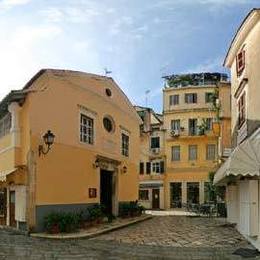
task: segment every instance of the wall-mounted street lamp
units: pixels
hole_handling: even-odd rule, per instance
[[[122,175],[123,174],[126,174],[127,172],[127,167],[125,166],[123,166],[121,170]]]
[[[49,129],[44,135],[43,137],[44,143],[47,147],[47,149],[45,150],[43,145],[39,145],[38,149],[39,153],[39,156],[41,156],[41,154],[46,155],[50,150],[51,145],[54,143],[55,136]]]
[[[94,163],[93,164],[93,168],[95,169],[99,167],[99,159],[96,159]]]

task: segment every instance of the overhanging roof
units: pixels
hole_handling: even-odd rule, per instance
[[[16,102],[22,105],[24,101],[27,94],[27,93],[21,90],[14,90],[16,91],[12,91],[7,95],[4,98],[0,103],[0,120],[8,111],[8,105],[12,102]]]
[[[236,32],[232,40],[222,66],[229,67],[231,66],[231,63],[236,54],[237,50],[238,47],[234,47],[236,46],[238,42],[243,42],[243,41],[246,37],[259,18],[259,16],[257,16],[260,12],[260,8],[253,8],[247,15],[244,19],[239,27]]]
[[[214,184],[222,184],[227,182],[230,175],[235,177],[240,176],[260,176],[260,139],[248,139],[234,149],[231,155],[227,160],[218,170],[215,175],[214,180]]]
[[[18,168],[13,168],[13,169],[1,172],[0,173],[0,181],[2,182],[6,181],[6,177],[10,174],[15,172],[17,169]]]

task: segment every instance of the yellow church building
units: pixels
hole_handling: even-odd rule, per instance
[[[36,74],[25,86],[22,90],[10,92],[0,103],[0,182],[1,186],[0,199],[1,204],[0,213],[1,224],[16,227],[20,229],[42,231],[44,217],[52,211],[73,211],[82,209],[96,203],[104,204],[109,212],[116,216],[121,202],[138,200],[138,179],[139,157],[139,126],[141,122],[140,118],[128,99],[112,78],[81,72],[65,70],[43,69]]]

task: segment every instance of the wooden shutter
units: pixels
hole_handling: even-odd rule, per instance
[[[193,95],[194,98],[193,99],[194,103],[197,103],[197,94],[196,93],[194,94]]]
[[[185,103],[188,103],[188,94],[185,94]]]
[[[146,164],[146,174],[150,174],[151,172],[151,164],[152,163],[148,162]]]
[[[164,165],[164,161],[160,161],[160,172],[161,174],[165,172]]]
[[[140,162],[139,170],[139,174],[144,174],[144,163],[142,162]]]

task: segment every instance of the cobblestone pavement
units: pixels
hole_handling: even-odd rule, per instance
[[[53,240],[34,238],[9,232],[0,229],[0,259],[103,259],[184,259],[206,259],[204,260],[217,259],[221,260],[230,259],[242,259],[241,257],[232,255],[232,253],[236,248],[243,247],[250,247],[234,229],[220,226],[222,222],[204,218],[203,219],[171,216],[172,217],[155,217],[150,220],[89,240],[82,239],[74,240]]]
[[[175,216],[165,216],[161,217],[159,216],[139,224],[115,231],[111,233],[99,236],[97,239],[104,240],[112,240],[120,242],[138,244],[155,245],[179,247],[230,247],[234,246],[239,247],[247,246],[248,244],[240,234],[233,228],[224,226],[226,223],[224,219],[215,218]]]

